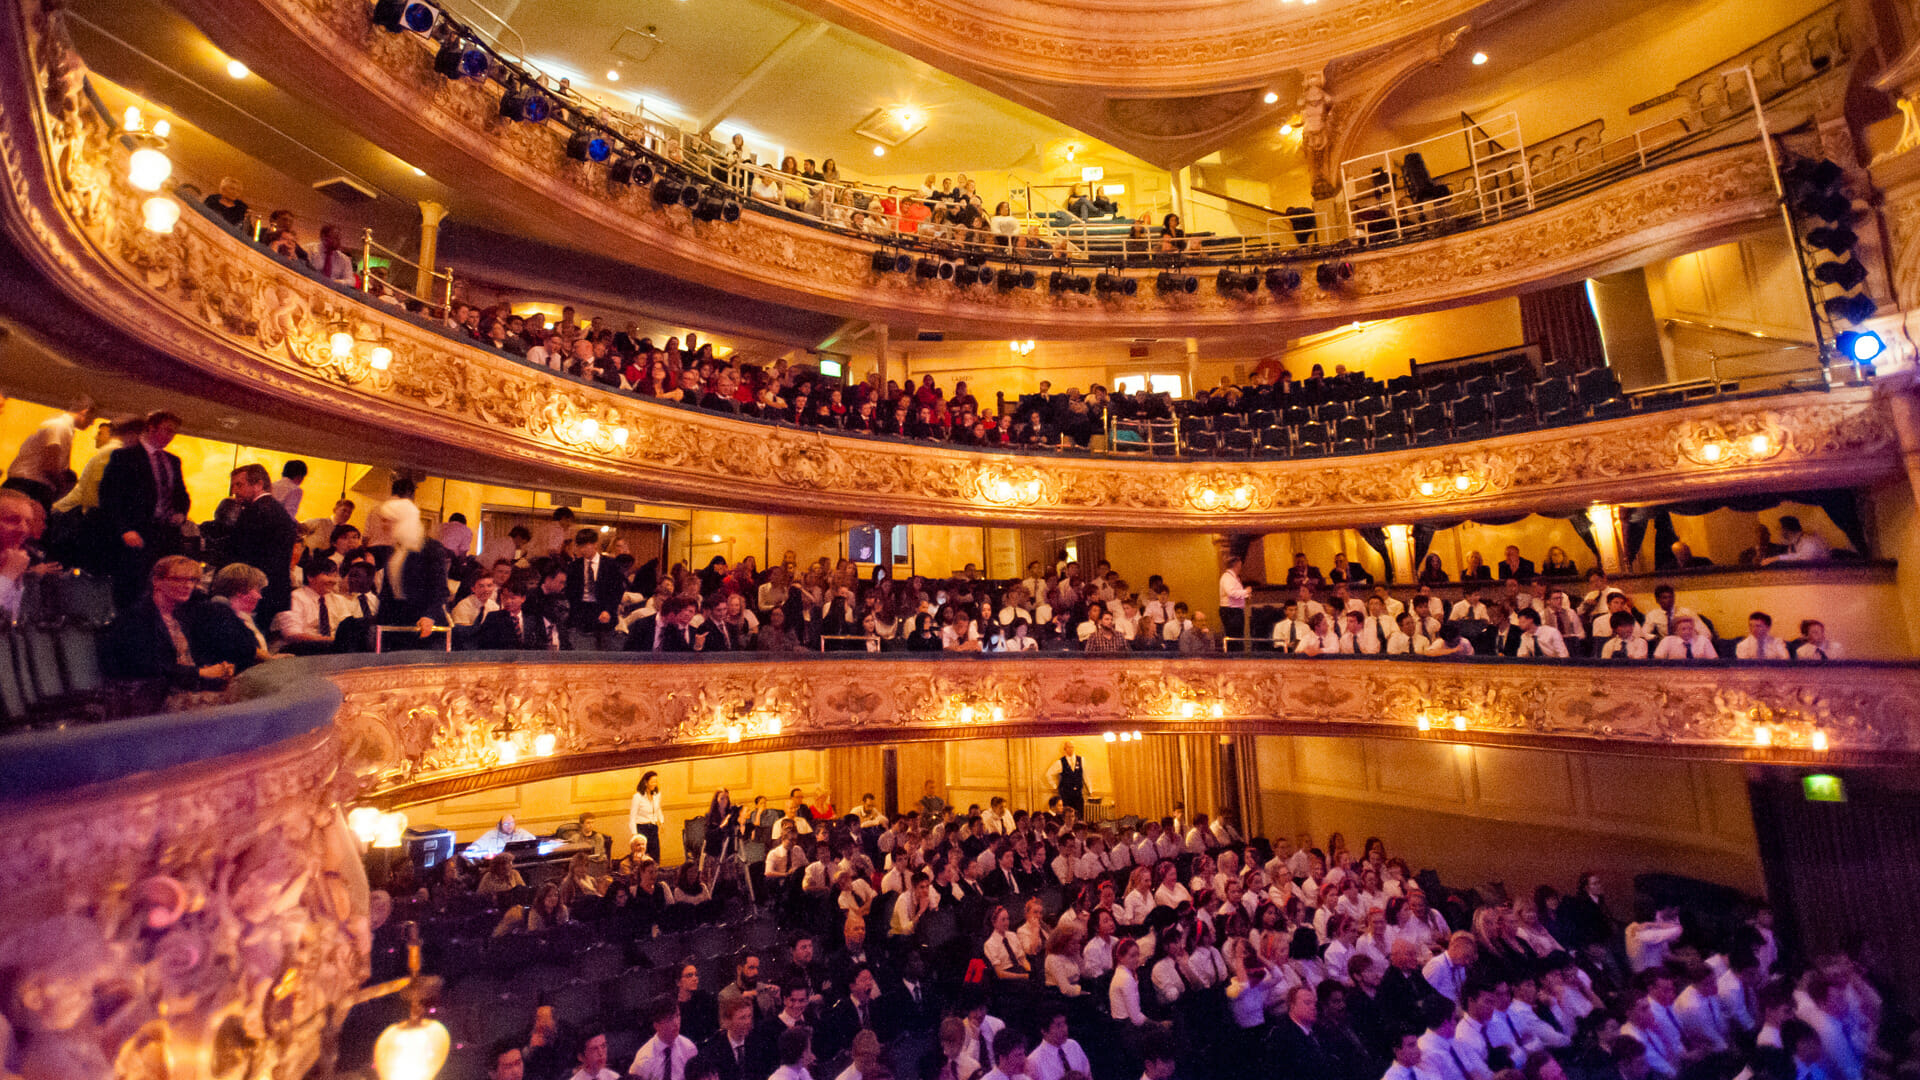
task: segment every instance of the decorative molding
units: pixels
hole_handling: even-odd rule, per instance
[[[272,401],[311,410],[412,445],[428,442],[459,465],[455,475],[559,475],[613,495],[893,520],[1045,521],[1054,524],[1255,529],[1380,524],[1474,511],[1510,512],[1726,491],[1838,486],[1875,480],[1899,467],[1887,409],[1866,389],[1735,401],[1455,445],[1313,461],[1202,463],[985,453],[778,428],[655,403],[578,382],[451,339],[322,285],[191,211],[164,237],[141,228],[140,195],[126,186],[107,133],[80,95],[81,69],[54,21],[40,24],[32,55],[47,93],[25,112],[14,98],[0,99],[0,131],[11,196],[7,223],[19,246],[62,293],[197,380],[213,379],[260,406]],[[1492,230],[1435,242],[1459,259],[1418,265],[1397,255],[1356,262],[1368,292],[1416,291],[1439,279],[1526,261],[1517,245],[1554,243]],[[1754,162],[1723,154],[1663,172],[1656,187],[1621,186],[1626,219],[1654,217],[1717,175],[1722,191],[1745,190]],[[1592,208],[1566,219],[1565,249],[1593,248],[1617,224]],[[1694,447],[1766,432],[1773,452],[1705,462]],[[357,340],[349,355],[334,356],[328,337],[344,325]],[[376,345],[392,353],[384,371],[371,363]],[[1464,475],[1472,481],[1466,491],[1435,482]]]
[[[1920,750],[1920,665],[1638,665],[1350,659],[1211,659],[1139,655],[1116,659],[1070,656],[1019,660],[797,658],[770,665],[765,658],[688,660],[460,658],[328,672],[345,696],[338,722],[347,767],[371,799],[390,805],[429,801],[459,791],[685,756],[865,743],[1141,729],[1175,733],[1360,734],[1632,753],[1689,754],[1718,760],[1890,764],[1910,761]],[[536,739],[553,736],[550,756],[537,756]],[[1427,713],[1436,731],[1423,735],[1415,722]]]
[[[1177,338],[1265,327],[1300,335],[1351,322],[1507,295],[1707,246],[1774,211],[1771,181],[1758,144],[1735,146],[1623,179],[1581,199],[1491,225],[1393,249],[1352,253],[1356,277],[1341,290],[1323,291],[1310,281],[1291,296],[1232,299],[1212,293],[1160,297],[1150,287],[1129,298],[954,286],[871,272],[872,243],[751,211],[733,224],[695,222],[683,207],[657,208],[644,190],[610,186],[607,168],[568,160],[561,127],[511,123],[498,115],[499,87],[470,80],[449,82],[432,71],[432,53],[409,35],[388,35],[368,27],[365,0],[179,0],[184,13],[235,54],[257,57],[262,74],[435,175],[460,177],[465,190],[490,204],[500,225],[552,243],[626,253],[627,257],[678,277],[761,300],[854,318],[1005,338],[1016,324],[1023,336]],[[1352,5],[1331,5],[1335,17]]]
[[[339,750],[329,729],[270,747],[8,806],[10,827],[0,839],[0,867],[16,888],[0,920],[0,983],[9,989],[0,1007],[18,1056],[10,1059],[27,1078],[296,1077],[307,1074],[345,1013],[337,1006],[369,977],[369,895],[356,844],[340,815],[335,778]]]

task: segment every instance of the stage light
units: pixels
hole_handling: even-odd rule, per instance
[[[1263,276],[1266,286],[1270,292],[1278,294],[1289,293],[1299,288],[1302,282],[1302,276],[1298,270],[1290,267],[1273,267],[1266,270]]]
[[[1338,288],[1340,284],[1350,279],[1353,273],[1351,263],[1341,259],[1341,261],[1319,264],[1315,270],[1315,281],[1322,290],[1329,290]]]
[[[642,159],[631,157],[623,157],[614,164],[610,174],[613,181],[621,184],[645,186],[652,183],[654,176],[653,167]]]
[[[571,137],[567,146],[567,155],[575,160],[598,163],[606,161],[611,154],[611,143],[605,135],[588,132],[578,132]]]
[[[997,271],[990,266],[981,265],[975,268],[979,284],[984,286],[994,284],[997,278]]]
[[[1199,285],[1197,276],[1178,272],[1166,271],[1157,275],[1155,282],[1156,290],[1161,293],[1184,293],[1191,294],[1197,292]]]
[[[143,223],[145,228],[156,233],[171,234],[181,214],[181,208],[178,202],[164,195],[157,195],[147,199],[143,205]]]
[[[1857,363],[1871,363],[1883,354],[1886,349],[1885,342],[1878,333],[1870,331],[1846,331],[1837,336],[1836,345],[1839,352],[1845,359]]]
[[[1055,293],[1070,292],[1087,295],[1091,290],[1092,282],[1089,278],[1066,271],[1054,271],[1049,277],[1049,290]]]
[[[428,34],[437,23],[439,13],[432,5],[421,0],[377,0],[373,13],[373,22],[387,31],[396,33],[405,30],[420,34]]]
[[[1118,294],[1124,296],[1134,296],[1138,289],[1138,280],[1123,275],[1115,271],[1107,271],[1098,275],[1095,280],[1095,289],[1103,295]]]
[[[699,190],[697,202],[692,208],[694,217],[699,220],[710,222],[719,220],[724,210],[725,201],[713,192],[710,187]]]
[[[722,201],[721,220],[727,223],[733,223],[738,221],[742,212],[741,203],[731,198],[727,198]]]
[[[1845,256],[1854,248],[1858,241],[1857,235],[1849,228],[1834,226],[1816,228],[1809,231],[1807,237],[1808,242],[1816,248],[1828,251],[1836,256]]]
[[[921,258],[916,261],[913,268],[916,277],[922,280],[933,280],[940,276],[941,263],[937,260],[926,258]]]
[[[547,119],[550,109],[546,96],[538,91],[523,85],[510,87],[502,97],[499,108],[500,115],[511,120],[530,123],[541,123]]]
[[[130,184],[141,191],[157,192],[170,176],[172,167],[170,159],[160,150],[148,146],[134,151],[130,156],[128,178]]]
[[[1867,272],[1857,259],[1850,257],[1843,261],[1832,261],[1824,263],[1815,268],[1813,276],[1817,281],[1849,290],[1856,288],[1867,278]]]
[[[953,279],[954,283],[957,287],[967,287],[980,283],[980,269],[969,265],[962,265],[956,269]]]
[[[872,252],[870,259],[870,266],[873,273],[882,274],[893,272],[894,268],[894,257],[892,253],[882,250]]]
[[[680,204],[690,210],[697,207],[706,189],[689,181],[681,193]]]
[[[687,187],[681,178],[671,173],[662,173],[652,185],[651,194],[654,202],[664,207],[678,203]]]
[[[941,260],[937,269],[937,275],[940,280],[945,281],[949,281],[953,280],[956,274],[957,268],[956,264],[950,261]]]
[[[238,59],[231,59],[227,62],[226,69],[227,73],[232,79],[239,80],[247,78],[250,74],[250,68]]]
[[[450,80],[465,77],[481,77],[488,71],[489,63],[486,53],[471,42],[457,38],[449,38],[441,46],[436,55],[434,66],[437,73]]]
[[[1877,308],[1876,302],[1870,297],[1864,294],[1852,294],[1843,296],[1833,297],[1823,302],[1822,307],[1831,320],[1857,324],[1872,318]]]
[[[1028,290],[1036,289],[1038,284],[1037,273],[1031,269],[1024,269],[1017,274],[1017,280],[1020,288]]]
[[[1218,292],[1222,294],[1244,293],[1251,294],[1256,291],[1260,283],[1260,278],[1251,272],[1242,274],[1229,268],[1223,268],[1216,273],[1216,287]]]

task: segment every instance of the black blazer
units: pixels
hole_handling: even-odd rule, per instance
[[[129,530],[149,534],[157,524],[154,517],[157,501],[156,478],[144,443],[137,443],[112,451],[101,477],[99,511],[115,538]],[[190,507],[190,499],[184,481],[179,458],[170,452],[161,451],[170,466],[172,492],[169,501],[173,510],[185,515]]]
[[[1504,558],[1496,564],[1499,579],[1504,580],[1511,577],[1524,583],[1532,580],[1536,575],[1535,564],[1530,560],[1522,558],[1517,569],[1510,567]]]
[[[551,642],[548,624],[539,614],[523,608],[521,615],[521,632],[516,634],[513,615],[504,610],[497,610],[487,615],[480,624],[476,640],[476,647],[483,650],[546,650]]]
[[[291,598],[291,556],[299,538],[298,525],[280,502],[270,494],[264,494],[244,507],[228,538],[228,556],[232,561],[244,563],[262,571],[268,577],[268,584],[263,591],[263,607],[270,611],[284,610]]]
[[[753,1080],[742,1066],[752,1062],[752,1054],[748,1050],[751,1046],[751,1040],[744,1044],[742,1056],[746,1062],[736,1060],[728,1035],[722,1029],[698,1044],[700,1055],[711,1060],[716,1064],[719,1080]],[[683,1030],[686,1023],[683,1017]]]
[[[1320,1044],[1317,1038],[1309,1034],[1290,1018],[1283,1018],[1277,1021],[1265,1040],[1265,1058],[1269,1074],[1276,1077],[1296,1078],[1311,1077],[1333,1077],[1336,1072],[1336,1064]]]
[[[614,560],[602,554],[597,556],[594,599],[590,601],[582,599],[586,576],[585,558],[576,558],[569,563],[566,575],[570,625],[576,629],[609,630],[613,628],[612,617],[616,616],[626,587],[625,577]],[[603,624],[598,621],[604,611],[611,621]]]
[[[118,615],[103,632],[97,647],[103,671],[110,678],[126,680],[164,679],[172,690],[219,689],[221,681],[201,679],[196,667],[179,663],[174,645],[151,598],[144,597]],[[177,613],[185,631],[190,607],[184,607]]]
[[[236,674],[258,663],[259,642],[243,616],[225,603],[210,600],[193,607],[182,622],[196,661],[201,666],[224,662],[232,663]]]
[[[649,652],[653,651],[656,635],[658,631],[659,623],[657,614],[644,616],[633,621],[629,626],[624,645],[624,651]]]

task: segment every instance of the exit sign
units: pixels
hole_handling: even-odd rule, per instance
[[[1830,774],[1810,774],[1802,777],[1804,797],[1810,802],[1827,802],[1838,803],[1847,801],[1843,783],[1838,776]]]

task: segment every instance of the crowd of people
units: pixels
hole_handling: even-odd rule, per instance
[[[709,804],[705,844],[669,874],[637,816],[622,858],[593,855],[605,841],[587,819],[562,834],[578,851],[560,874],[531,887],[499,845],[532,836],[508,818],[421,884],[403,863],[391,888],[433,915],[482,906],[501,913],[496,933],[541,932],[573,921],[597,926],[603,939],[637,941],[745,890],[783,931],[774,947],[744,947],[725,959],[726,985],[705,987],[693,959],[672,966],[674,991],[629,1017],[560,1019],[542,1003],[527,1030],[488,1047],[485,1063],[493,1080],[762,1080],[798,1080],[835,1071],[845,1080],[912,1075],[924,1080],[1199,1080],[1256,1075],[1285,1080],[1868,1080],[1908,1073],[1913,1022],[1866,952],[1801,958],[1783,951],[1764,903],[1733,910],[1642,896],[1626,922],[1598,874],[1580,873],[1569,890],[1452,889],[1374,836],[1353,850],[1341,834],[1247,839],[1230,813],[1087,822],[1057,796],[1043,813],[1012,809],[1004,798],[959,809],[928,782],[921,800],[889,818],[868,794],[845,816],[792,790],[783,811],[758,797],[747,815],[724,789]],[[748,873],[722,874],[749,837],[757,842]],[[635,794],[657,800],[657,776],[645,774]],[[624,1058],[608,1061],[608,1042],[624,1029]]]

